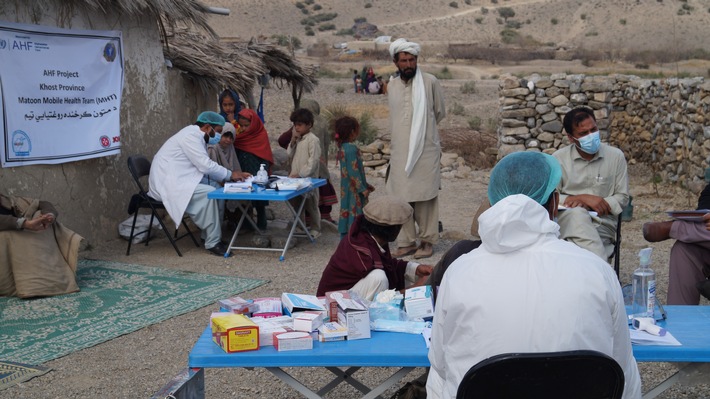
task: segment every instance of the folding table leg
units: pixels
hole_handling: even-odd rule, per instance
[[[286,253],[289,247],[290,242],[294,235],[297,225],[300,225],[311,242],[315,242],[309,231],[303,222],[300,218],[302,212],[305,204],[306,197],[302,196],[301,202],[298,207],[298,211],[295,210],[289,201],[285,201],[286,206],[291,212],[294,217],[294,221],[291,228],[284,246],[280,261],[284,261]]]
[[[372,399],[376,398],[383,393],[393,385],[398,382],[410,372],[415,369],[412,367],[402,367],[402,368],[392,375],[392,376],[370,391],[369,393],[362,397],[362,399]]]
[[[267,371],[268,370],[280,379],[296,390],[307,398],[312,399],[323,399],[318,394],[312,391],[300,382],[291,376],[279,367],[266,367]]]
[[[365,393],[370,392],[370,388],[358,381],[352,375],[361,367],[350,367],[344,371],[337,367],[327,367],[325,368],[337,376],[329,383],[318,391],[317,393],[322,396],[326,394],[343,382],[345,382],[359,390],[360,392]]]

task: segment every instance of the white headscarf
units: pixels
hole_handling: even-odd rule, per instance
[[[405,166],[405,173],[409,176],[423,151],[427,122],[427,101],[425,87],[420,69],[417,68],[412,87],[412,99],[413,107],[408,156]],[[390,55],[394,58],[395,54],[403,52],[418,56],[421,49],[420,45],[416,43],[407,41],[407,39],[401,38],[392,42],[389,49]]]

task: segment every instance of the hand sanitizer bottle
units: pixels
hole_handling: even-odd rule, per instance
[[[266,184],[268,181],[268,174],[266,170],[265,169],[265,164],[261,164],[255,180],[258,184]]]
[[[632,314],[636,317],[654,317],[655,297],[656,286],[655,285],[655,274],[653,270],[649,268],[652,248],[645,248],[640,250],[639,254],[640,262],[640,267],[634,271],[632,281]]]

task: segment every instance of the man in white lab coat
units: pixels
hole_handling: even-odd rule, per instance
[[[466,372],[477,363],[492,356],[505,353],[551,352],[577,350],[594,350],[610,356],[621,366],[625,376],[624,398],[641,398],[640,376],[632,350],[622,292],[615,273],[604,260],[572,243],[559,239],[559,227],[553,220],[557,213],[559,196],[555,190],[561,178],[561,168],[555,157],[537,152],[519,152],[506,155],[491,172],[487,196],[492,206],[478,218],[482,246],[454,260],[444,275],[437,298],[429,357],[431,367],[427,382],[427,398],[455,398],[459,384]]]
[[[149,196],[163,202],[177,229],[185,212],[202,231],[202,237],[205,241],[205,248],[213,254],[221,256],[228,252],[225,244],[221,242],[221,227],[218,202],[207,198],[208,193],[216,189],[210,185],[199,184],[204,174],[219,182],[231,180],[242,180],[251,174],[237,170],[228,170],[210,159],[206,149],[206,145],[210,137],[214,137],[216,133],[215,129],[220,129],[225,123],[225,119],[215,112],[207,111],[199,115],[195,124],[187,126],[167,140],[154,157],[149,177]]]

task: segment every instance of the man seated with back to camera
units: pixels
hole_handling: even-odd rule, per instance
[[[586,107],[577,107],[568,112],[563,119],[563,125],[569,140],[572,144],[558,150],[553,155],[560,163],[562,170],[562,176],[559,188],[560,202],[566,209],[559,213],[560,237],[594,253],[605,261],[609,261],[614,249],[618,216],[629,201],[627,164],[622,151],[601,142],[599,130],[593,111]],[[597,215],[592,215],[589,211],[594,211]]]
[[[503,353],[550,352],[578,350],[595,350],[610,356],[621,366],[625,376],[624,398],[641,398],[641,380],[631,345],[622,291],[614,271],[599,257],[571,243],[559,239],[559,226],[553,220],[557,214],[559,197],[556,191],[562,173],[558,162],[552,156],[538,152],[519,152],[507,155],[492,169],[488,189],[488,197],[492,206],[479,217],[479,229],[482,245],[455,260],[444,274],[436,303],[429,357],[431,367],[427,383],[427,397],[432,398],[455,398],[459,384],[467,371],[482,360]]]
[[[357,216],[347,235],[342,239],[323,272],[317,291],[317,296],[323,296],[327,291],[352,290],[367,300],[373,300],[377,293],[389,289],[403,290],[408,287],[424,285],[432,271],[432,266],[393,258],[390,252],[389,243],[395,240],[403,224],[412,217],[413,210],[409,204],[395,196],[383,196],[371,200],[363,209],[363,214]]]

